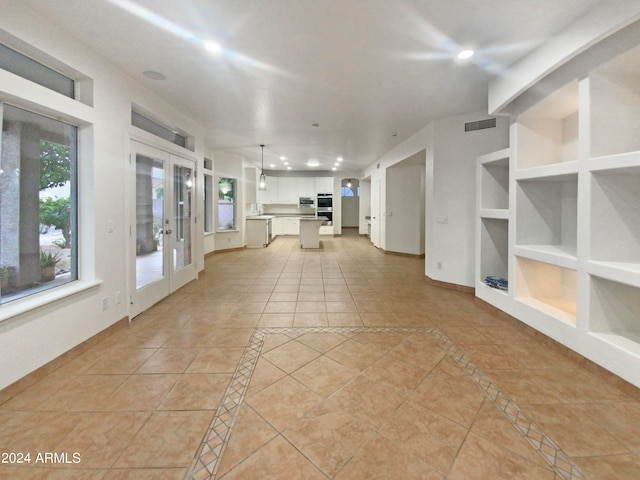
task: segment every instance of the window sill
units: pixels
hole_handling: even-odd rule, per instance
[[[227,230],[217,230],[216,233],[233,233],[240,232],[240,230],[236,229],[229,229]]]
[[[76,281],[72,283],[53,288],[49,290],[21,298],[0,306],[0,323],[14,317],[48,305],[61,300],[96,287],[102,284],[102,279],[95,281]]]

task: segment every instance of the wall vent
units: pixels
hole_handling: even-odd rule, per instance
[[[490,118],[488,119],[482,120],[465,123],[465,132],[480,130],[490,128],[496,128],[496,118]]]

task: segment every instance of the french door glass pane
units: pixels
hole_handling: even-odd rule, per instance
[[[192,263],[192,230],[191,232],[192,214],[193,174],[191,168],[178,165],[174,165],[174,220],[175,228],[173,240],[173,247],[174,271],[178,271]]]
[[[136,161],[136,289],[141,288],[163,278],[165,273],[164,268],[163,248],[164,188],[164,165],[163,161],[137,154]]]

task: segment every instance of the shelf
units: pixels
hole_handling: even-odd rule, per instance
[[[538,180],[536,179],[552,181],[557,180],[561,181],[568,176],[577,174],[578,170],[578,161],[571,161],[567,162],[533,167],[523,170],[519,170],[515,172],[514,176],[516,180]]]
[[[636,47],[614,58],[593,72],[589,77],[590,105],[590,124],[591,156],[595,157],[614,154],[636,151],[640,150],[640,138],[635,127],[640,124],[640,47]]]
[[[507,220],[509,217],[509,209],[481,209],[479,212],[479,216],[482,218],[498,219],[502,219]]]
[[[609,155],[607,156],[593,158],[588,161],[589,171],[595,172],[621,169],[625,168],[640,167],[640,151],[635,151],[622,154]]]
[[[521,257],[516,257],[516,284],[515,295],[516,299],[548,314],[558,319],[576,325],[576,281],[576,271],[569,269]]]
[[[640,167],[622,168],[598,171],[591,174],[591,208],[590,212],[591,230],[591,246],[590,259],[596,261],[633,264],[640,263]]]
[[[542,100],[519,116],[516,125],[516,169],[522,169],[577,160],[578,154],[578,81],[573,81]]]
[[[480,223],[480,264],[479,281],[483,282],[487,276],[493,276],[508,279],[508,221],[501,219],[482,219]]]
[[[611,262],[589,261],[587,267],[588,274],[599,276],[611,280],[638,287],[640,288],[640,263],[618,262]]]
[[[590,331],[603,334],[609,337],[616,336],[620,337],[627,342],[635,344],[637,352],[640,341],[640,288],[627,285],[594,276],[592,275],[590,291]]]
[[[575,256],[577,239],[577,174],[543,179],[517,181],[516,196],[516,245],[523,246],[534,246],[538,250],[543,250]]]
[[[514,254],[518,256],[567,268],[574,269],[577,267],[576,251],[570,248],[557,245],[516,245],[514,248]]]

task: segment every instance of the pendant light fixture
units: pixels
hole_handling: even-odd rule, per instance
[[[346,186],[349,188],[353,187],[352,186],[351,180],[349,178]]]
[[[259,190],[264,191],[267,189],[266,184],[266,176],[264,173],[264,149],[265,145],[261,144],[260,146],[262,150],[262,163],[261,172],[259,180]]]

